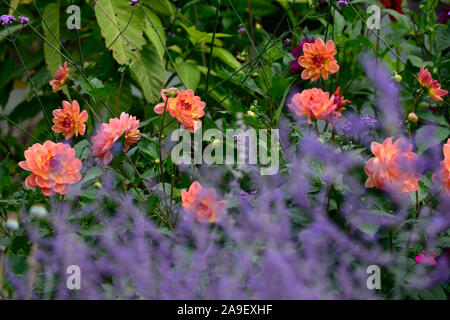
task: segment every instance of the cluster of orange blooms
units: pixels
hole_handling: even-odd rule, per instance
[[[25,184],[28,188],[40,188],[45,195],[66,194],[70,186],[81,179],[81,161],[75,157],[75,150],[67,144],[48,141],[42,144],[36,143],[25,152],[25,161],[20,161],[19,166],[25,170],[32,172],[26,179]],[[394,141],[390,136],[381,144],[372,141],[371,150],[374,155],[366,164],[365,171],[368,176],[365,187],[392,190],[400,190],[403,194],[418,190],[418,182],[421,177],[415,167],[417,156],[412,150],[412,145],[402,139]],[[108,123],[102,123],[92,140],[92,153],[97,157],[99,165],[108,165],[112,160],[115,152],[128,151],[131,145],[140,140],[139,119],[123,112],[119,118],[111,118]],[[344,100],[339,88],[331,95],[319,88],[306,89],[294,96],[288,106],[297,116],[305,116],[310,125],[313,119],[334,121],[341,119],[343,107],[351,101]],[[194,132],[199,119],[204,116],[205,103],[191,90],[172,89],[161,91],[163,102],[156,105],[154,111],[159,114],[167,112],[189,131]],[[304,69],[301,75],[301,79],[315,81],[321,78],[326,81],[329,76],[339,70],[339,66],[334,56],[338,53],[332,40],[326,43],[318,37],[314,43],[305,43],[303,49],[303,55],[297,60]],[[197,220],[214,222],[226,206],[225,201],[218,201],[215,189],[205,189],[197,182],[193,182],[188,191],[182,190],[181,196],[183,209],[194,214]],[[62,134],[68,140],[85,134],[88,114],[86,110],[81,111],[77,101],[73,99],[72,103],[63,100],[62,109],[53,110],[53,132]],[[450,138],[443,148],[444,156],[439,173],[433,175],[433,181],[441,183],[445,192],[450,194]],[[421,67],[419,74],[419,82],[436,101],[442,101],[442,96],[449,92],[442,89],[438,81],[433,79],[427,69]],[[68,79],[70,70],[66,61],[57,71],[55,77],[50,82],[53,92],[60,90]]]
[[[365,171],[368,176],[365,187],[397,191],[407,193],[418,190],[418,182],[421,178],[416,167],[417,154],[412,151],[412,146],[403,139],[399,139],[393,142],[393,138],[389,137],[381,144],[372,141],[371,150],[374,155],[366,164]],[[318,87],[304,90],[294,95],[287,107],[298,116],[305,116],[310,125],[313,119],[320,120],[328,120],[332,123],[342,118],[341,112],[346,104],[351,103],[339,94],[339,87],[332,96]],[[318,37],[314,43],[305,43],[303,49],[303,56],[299,57],[298,63],[304,68],[301,79],[315,81],[321,78],[326,81],[330,75],[338,71],[339,67],[334,57],[337,53],[332,39],[326,43]],[[421,67],[418,78],[419,82],[433,99],[437,101],[442,101],[442,96],[449,92],[442,89],[438,81],[433,79],[429,71]],[[443,190],[450,194],[450,140],[444,147],[445,160],[441,164],[441,173],[434,175],[434,181],[440,181],[443,185]]]

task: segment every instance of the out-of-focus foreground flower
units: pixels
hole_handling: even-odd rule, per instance
[[[49,82],[50,86],[52,87],[52,91],[55,93],[61,89],[64,84],[65,84],[68,78],[70,69],[68,66],[67,60],[62,67],[61,65],[58,70],[56,72],[54,79]]]
[[[198,128],[194,128],[196,122],[200,121],[200,118],[204,116],[205,113],[203,109],[205,108],[206,104],[205,102],[201,101],[200,97],[194,95],[194,91],[190,89],[186,90],[180,90],[178,94],[175,98],[171,98],[166,96],[166,90],[162,89],[161,94],[164,101],[167,101],[167,107],[165,102],[159,103],[154,107],[154,111],[159,114],[163,114],[166,105],[166,110],[171,116],[179,121],[189,132],[193,132]]]
[[[294,112],[298,116],[306,116],[309,124],[313,123],[312,122],[312,118],[319,119],[325,119],[332,115],[337,109],[337,105],[335,102],[335,96],[332,94],[331,98],[329,93],[317,88],[304,90],[300,93],[295,94],[292,99],[290,104],[288,104],[289,109]]]
[[[413,146],[401,138],[393,142],[393,138],[389,137],[381,144],[372,141],[371,150],[375,156],[368,161],[365,167],[365,171],[368,176],[366,183],[366,188],[372,188],[383,189],[391,191],[397,190],[403,193],[407,193],[418,190],[418,181],[422,178],[420,174],[416,172],[415,164],[417,159],[417,154],[411,151]]]
[[[418,80],[421,85],[425,88],[430,96],[435,100],[439,102],[444,100],[440,97],[445,95],[449,92],[447,90],[441,89],[441,86],[438,81],[433,79],[430,73],[427,69],[422,66],[419,73]]]
[[[317,38],[314,43],[305,43],[303,47],[303,56],[299,58],[299,65],[306,69],[301,73],[301,78],[305,80],[310,79],[314,82],[321,77],[325,80],[327,80],[328,76],[338,71],[339,67],[335,58],[336,52],[334,43],[331,39],[325,44],[321,38]]]
[[[214,188],[206,189],[202,188],[201,184],[196,181],[191,184],[188,191],[183,189],[181,193],[182,203],[183,208],[187,211],[194,214],[197,220],[200,221],[208,220],[210,222],[215,222],[224,209],[226,204],[225,200],[218,201],[216,192]]]
[[[436,255],[433,253],[426,255],[425,254],[423,249],[420,254],[415,257],[415,261],[420,264],[423,264],[436,265],[436,261],[434,257]]]
[[[53,120],[54,124],[51,129],[56,133],[62,133],[67,141],[74,136],[84,135],[86,127],[85,123],[88,119],[88,114],[86,110],[80,112],[80,108],[78,102],[74,99],[71,105],[69,101],[62,101],[63,109],[57,109],[53,110]]]
[[[115,118],[110,119],[108,123],[103,123],[97,133],[92,139],[93,145],[92,150],[94,156],[98,157],[99,164],[106,165],[112,161],[113,157],[112,149],[115,143],[125,134],[124,145],[114,151],[122,151],[127,152],[132,144],[136,143],[140,139],[139,122],[136,118],[126,113],[122,112],[119,119]]]
[[[450,139],[448,139],[446,145],[445,143],[443,147],[444,159],[440,164],[440,170],[441,171],[436,174],[434,174],[432,178],[433,182],[442,184],[442,191],[446,193],[448,195],[450,195]]]
[[[43,144],[36,143],[23,153],[26,160],[19,162],[19,166],[24,170],[33,172],[25,179],[25,185],[32,189],[40,187],[43,193],[47,196],[51,196],[57,193],[64,194],[68,192],[70,185],[79,181],[82,177],[80,173],[82,166],[81,161],[75,157],[75,150],[68,145],[63,143],[55,143],[51,141],[47,141]]]

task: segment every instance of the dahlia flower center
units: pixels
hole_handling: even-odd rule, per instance
[[[321,55],[314,55],[312,59],[315,65],[321,66],[325,62],[325,58]]]
[[[60,161],[59,160],[54,157],[56,156],[51,156],[45,163],[45,165],[49,170],[53,172],[61,170],[62,165]]]
[[[181,106],[182,110],[190,111],[192,108],[192,106],[188,101],[184,100],[182,101],[181,102]]]
[[[65,130],[69,130],[73,128],[74,126],[74,121],[73,119],[69,117],[65,117],[63,120],[62,125]]]

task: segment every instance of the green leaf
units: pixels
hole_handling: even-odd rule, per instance
[[[102,35],[105,39],[106,46],[112,50],[114,59],[120,64],[132,63],[139,60],[139,50],[143,47],[146,42],[142,35],[144,28],[144,16],[142,10],[134,10],[132,19],[130,20],[131,15],[133,11],[133,7],[128,4],[128,1],[106,0],[97,0],[95,7],[95,13]]]
[[[410,18],[406,15],[405,14],[401,14],[394,10],[385,8],[386,9],[382,10],[388,13],[396,19],[398,23],[404,26],[409,32],[413,31],[412,23]]]
[[[144,19],[145,25],[144,32],[156,49],[160,57],[163,58],[165,51],[164,47],[160,39],[160,37],[165,44],[166,42],[166,38],[163,26],[161,21],[157,15],[151,10],[145,7],[143,7],[147,17],[152,21],[153,25],[146,19]],[[157,30],[156,32],[153,26],[154,26]]]
[[[421,67],[424,65],[424,62],[420,57],[412,55],[408,55],[407,58],[411,62],[413,66],[420,68]]]
[[[193,44],[210,43],[212,42],[213,33],[208,33],[200,31],[195,28],[195,26],[188,27],[182,23],[180,23],[183,28],[185,29],[188,34],[190,39]],[[222,41],[218,38],[225,37],[231,37],[232,35],[221,33],[216,33],[215,35],[214,44],[218,46],[222,46]]]
[[[444,29],[439,30],[436,34],[436,41],[438,53],[448,48],[450,41],[450,30],[447,25]]]
[[[50,46],[46,41],[44,44],[44,55],[46,64],[49,71],[52,77],[54,76],[56,72],[63,63],[61,55],[53,48],[57,48],[60,52],[59,37],[60,39],[60,0],[49,4],[45,8],[42,17],[43,21],[46,21],[42,25],[44,31],[44,35],[47,40],[52,46]],[[69,97],[69,94],[67,86],[63,86],[62,90],[67,97]]]
[[[222,48],[216,47],[214,47],[213,54],[213,56],[218,58],[220,59],[234,70],[241,68],[241,65],[231,53],[227,50]]]
[[[418,153],[420,154],[432,147],[438,144],[447,139],[450,135],[450,128],[446,127],[426,125],[422,127],[417,131],[416,138],[416,143],[418,146]]]
[[[160,99],[160,93],[167,80],[167,75],[161,60],[154,46],[149,42],[142,50],[142,57],[130,67],[133,78],[134,77],[142,89],[144,96],[148,103],[157,103]]]
[[[0,163],[0,177],[9,176],[10,176],[10,172],[9,168],[7,164],[8,156]]]
[[[190,62],[184,62],[176,66],[177,67],[178,75],[183,81],[187,88],[185,89],[191,89],[195,91],[199,83],[201,75],[200,72],[194,63]]]

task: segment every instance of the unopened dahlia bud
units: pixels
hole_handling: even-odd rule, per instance
[[[94,188],[99,189],[103,188],[102,187],[102,184],[98,181],[97,181],[93,184]]]
[[[173,87],[169,88],[166,92],[166,96],[169,98],[176,98],[178,96],[179,92],[180,91],[176,88]]]
[[[46,207],[40,204],[36,204],[38,205],[33,205],[30,209],[30,211],[29,211],[32,216],[38,218],[45,218],[48,213]]]
[[[255,29],[259,31],[262,29],[262,28],[261,24],[257,23],[255,23]]]
[[[419,120],[418,116],[414,113],[409,113],[408,116],[408,120],[414,123],[417,123]]]
[[[396,73],[393,77],[393,80],[399,83],[402,82],[402,76]]]
[[[154,162],[155,164],[159,164],[160,162],[160,160],[159,159],[155,159]]]
[[[259,76],[258,72],[253,72],[251,75],[252,78],[254,79],[258,77]]]
[[[255,117],[256,116],[254,112],[250,110],[248,111],[247,111],[246,115],[249,117]]]

